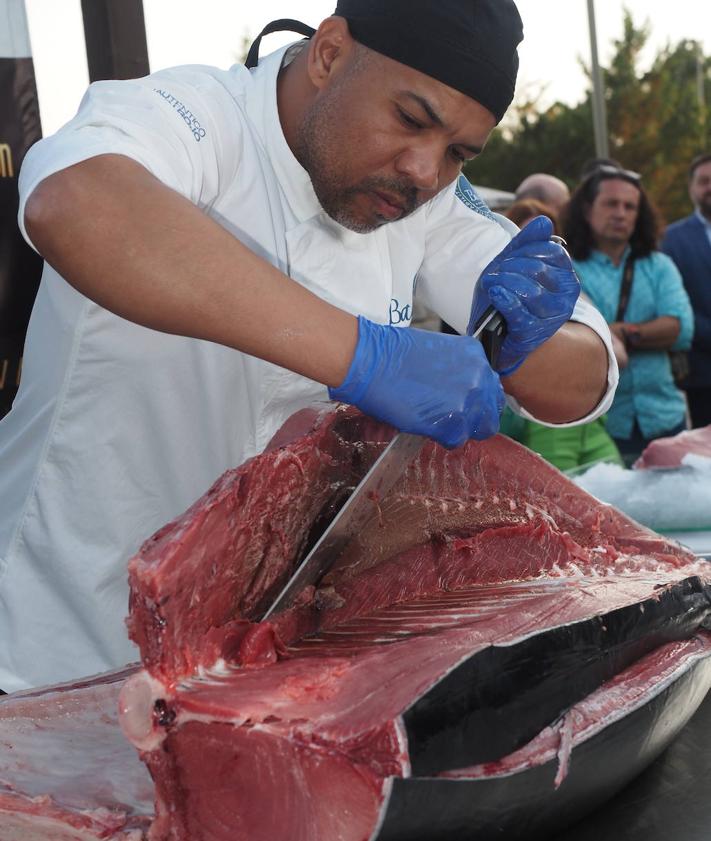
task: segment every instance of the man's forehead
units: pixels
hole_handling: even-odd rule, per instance
[[[640,193],[638,188],[624,179],[616,178],[603,179],[600,183],[598,190],[598,195],[624,195],[630,197],[634,197],[639,201]]]
[[[470,103],[490,114],[495,119],[493,114],[473,98],[462,92],[421,71],[386,56],[378,56],[379,60],[387,64],[387,71],[393,87],[412,91],[428,99],[435,107],[442,108],[465,105]]]
[[[474,120],[478,123],[490,124],[490,131],[496,124],[496,119],[492,112],[473,98],[422,72],[387,57],[378,56],[379,61],[387,63],[387,72],[383,74],[383,78],[394,96],[408,99],[421,105],[430,115],[436,123],[448,124],[457,120],[468,121]]]
[[[698,165],[694,171],[694,174],[692,180],[696,180],[699,178],[707,178],[711,177],[711,160],[710,160]]]

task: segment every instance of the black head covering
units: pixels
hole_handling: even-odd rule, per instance
[[[352,37],[367,47],[426,74],[467,95],[487,108],[500,120],[513,99],[518,63],[517,46],[523,38],[522,22],[513,0],[339,0],[334,14],[346,18]]]

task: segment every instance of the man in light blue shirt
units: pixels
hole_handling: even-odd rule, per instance
[[[638,174],[622,168],[614,162],[602,162],[589,171],[571,198],[564,233],[584,290],[607,320],[613,333],[623,342],[629,355],[629,364],[621,373],[617,394],[608,415],[608,429],[628,464],[632,463],[651,440],[677,433],[686,427],[686,405],[683,393],[674,384],[669,357],[669,350],[687,350],[690,346],[694,328],[691,306],[678,270],[670,258],[656,250],[658,224],[656,214],[643,188]]]

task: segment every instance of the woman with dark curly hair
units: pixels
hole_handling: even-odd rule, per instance
[[[641,183],[640,175],[625,169],[612,160],[595,161],[573,194],[563,217],[563,232],[583,289],[610,324],[611,332],[624,343],[630,362],[622,372],[615,400],[608,414],[608,428],[627,463],[632,463],[650,441],[659,437],[675,434],[686,427],[686,406],[684,397],[674,384],[668,351],[689,349],[693,330],[693,314],[679,272],[667,256],[656,250],[660,227],[659,218]]]

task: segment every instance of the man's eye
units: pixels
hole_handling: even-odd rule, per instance
[[[456,161],[460,163],[464,163],[471,159],[469,156],[464,154],[455,147],[450,147],[450,154]]]
[[[422,122],[420,122],[405,111],[398,109],[399,115],[403,123],[412,128],[423,128]]]

